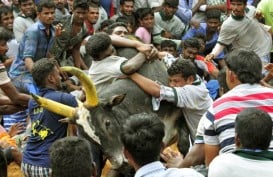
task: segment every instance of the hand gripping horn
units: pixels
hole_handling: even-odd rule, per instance
[[[65,67],[61,67],[61,70],[72,74],[79,78],[85,90],[86,94],[86,100],[84,104],[84,105],[87,109],[98,105],[98,100],[95,87],[93,83],[86,73],[79,69],[74,67],[67,66]],[[63,116],[72,118],[76,116],[75,114],[76,112],[75,108],[56,102],[39,96],[35,95],[32,94],[33,99],[39,104],[46,109],[50,111]]]

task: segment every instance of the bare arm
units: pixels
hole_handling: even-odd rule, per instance
[[[138,41],[128,39],[124,37],[116,36],[118,35],[110,35],[111,41],[112,39],[112,44],[119,47],[130,47],[135,48],[139,45],[142,44],[144,44]]]
[[[28,95],[19,93],[15,87],[13,86],[11,82],[8,82],[8,83],[1,86],[1,88],[5,94],[9,97],[14,104],[17,104],[25,106],[27,105],[30,98],[30,96]]]
[[[213,59],[217,56],[224,50],[225,46],[218,43],[217,43],[210,54],[209,54],[205,57],[205,61],[209,61]]]
[[[145,55],[142,53],[138,53],[138,54],[133,57],[134,58],[129,59],[126,63],[121,66],[121,70],[124,71],[122,72],[128,75],[133,73],[135,72],[142,66],[146,59]]]
[[[219,145],[211,145],[205,144],[205,162],[206,166],[210,166],[209,165],[213,159],[217,156],[218,156],[220,148]]]
[[[25,65],[28,71],[31,72],[34,62],[33,62],[32,58],[29,57],[25,58],[25,59],[24,63],[25,61]]]
[[[137,85],[147,93],[155,97],[159,97],[160,95],[160,85],[154,81],[141,75],[137,73],[135,73],[131,75],[130,74],[129,78],[134,81]]]
[[[119,47],[129,47],[137,49],[140,52],[144,53],[148,58],[151,57],[151,58],[155,55],[157,51],[153,50],[155,49],[152,44],[145,44],[139,41],[128,39],[127,38],[114,35],[110,35],[112,42],[113,45]]]
[[[204,164],[205,159],[204,144],[194,144],[189,152],[185,157],[179,166],[180,167],[182,168],[194,166],[202,164]]]
[[[75,67],[81,68],[85,70],[88,70],[88,68],[84,62],[81,57],[80,50],[81,43],[77,44],[77,45],[73,47],[72,51],[72,55],[74,62]]]

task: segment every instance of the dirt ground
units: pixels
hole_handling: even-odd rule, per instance
[[[20,168],[16,163],[12,162],[8,167],[8,177],[23,177],[22,173],[20,169]]]

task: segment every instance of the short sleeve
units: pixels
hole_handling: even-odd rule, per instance
[[[9,82],[10,82],[10,78],[8,77],[6,69],[3,63],[0,63],[0,85],[3,85]]]

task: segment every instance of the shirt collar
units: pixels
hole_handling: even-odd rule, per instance
[[[136,171],[135,177],[143,177],[147,175],[158,171],[162,171],[166,169],[161,162],[157,161],[150,163],[143,166]]]

